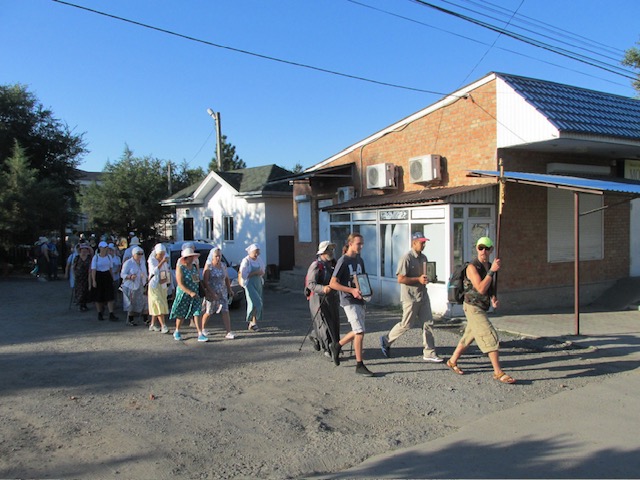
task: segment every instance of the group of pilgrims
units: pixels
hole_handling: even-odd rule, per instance
[[[175,279],[172,274],[169,254],[162,243],[155,244],[147,259],[138,237],[134,236],[130,239],[128,248],[123,251],[114,244],[103,240],[98,243],[95,250],[88,242],[79,241],[67,259],[65,275],[69,279],[72,290],[72,299],[82,312],[89,310],[88,303],[95,303],[98,321],[121,321],[114,311],[117,298],[122,298],[122,306],[126,314],[126,325],[136,326],[139,318],[148,326],[149,331],[171,334],[168,322],[176,322],[172,337],[179,341],[184,339],[180,329],[188,322],[196,328],[198,342],[208,342],[210,335],[206,327],[209,316],[217,314],[221,316],[226,333],[225,339],[234,339],[235,335],[231,328],[229,306],[233,293],[226,265],[222,261],[221,247],[214,247],[210,251],[204,265],[202,279],[200,272],[200,254],[195,251],[193,243],[185,241],[175,267]],[[265,269],[257,243],[247,248],[247,256],[240,265],[239,278],[247,294],[247,324],[250,331],[259,331],[258,323],[262,318],[262,286]]]

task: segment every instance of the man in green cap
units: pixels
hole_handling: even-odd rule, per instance
[[[461,375],[465,373],[457,366],[458,359],[474,340],[482,352],[488,355],[494,371],[493,378],[503,383],[516,383],[514,379],[502,371],[499,360],[499,345],[498,334],[488,318],[487,313],[490,307],[497,308],[499,303],[494,291],[493,278],[495,274],[501,268],[501,260],[496,258],[493,263],[488,260],[493,250],[493,241],[488,237],[480,237],[476,243],[477,258],[467,266],[464,284],[464,300],[463,307],[467,321],[465,331],[452,356],[446,363],[455,373]]]

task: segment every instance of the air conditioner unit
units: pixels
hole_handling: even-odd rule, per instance
[[[346,186],[344,187],[339,187],[337,190],[337,203],[343,203],[349,201],[355,197],[355,188],[352,186]]]
[[[367,166],[366,172],[367,186],[368,189],[375,189],[394,188],[396,187],[395,180],[395,167],[393,163],[381,163],[375,165]]]
[[[409,170],[410,182],[413,183],[429,182],[440,179],[441,175],[441,155],[426,155],[409,159]]]

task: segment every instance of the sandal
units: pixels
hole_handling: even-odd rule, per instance
[[[456,374],[461,375],[465,374],[464,373],[457,365],[457,364],[451,362],[450,360],[451,359],[447,360],[446,365],[453,370]]]
[[[501,383],[510,384],[516,383],[516,380],[502,371],[499,372],[494,374],[493,373],[493,378]]]

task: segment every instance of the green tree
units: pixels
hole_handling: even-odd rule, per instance
[[[76,169],[82,155],[86,154],[86,146],[82,134],[74,134],[67,125],[55,118],[51,110],[45,108],[25,86],[16,85],[0,85],[0,172],[15,176],[22,167],[35,170],[34,174],[42,192],[49,196],[56,195],[43,202],[31,204],[29,210],[29,217],[38,219],[38,224],[29,223],[32,229],[30,233],[31,241],[40,234],[51,229],[51,223],[56,222],[52,229],[59,230],[62,237],[66,225],[74,220],[72,206],[77,189],[75,181],[79,177]],[[20,156],[20,161],[16,163],[16,155]],[[16,151],[16,144],[22,151]]]
[[[632,47],[626,51],[623,59],[622,64],[626,66],[629,66],[635,69],[640,69],[640,49],[636,47]],[[633,86],[640,96],[640,73],[637,78],[632,82]],[[640,46],[640,41],[636,44]]]
[[[222,135],[221,143],[222,165],[222,170],[226,171],[246,168],[246,164],[236,153],[236,147],[227,141],[227,135]],[[219,171],[217,157],[215,154],[209,165],[209,171]]]
[[[92,224],[102,232],[122,233],[134,230],[146,237],[155,237],[155,226],[163,216],[163,210],[159,203],[162,198],[167,198],[167,164],[159,160],[148,157],[139,158],[134,156],[130,148],[126,147],[120,160],[114,163],[107,162],[103,174],[103,184],[91,184],[82,192],[81,202]]]
[[[170,166],[171,176],[171,187],[169,195],[195,183],[201,181],[205,178],[206,174],[202,168],[198,167],[193,169],[189,168],[188,163],[184,161],[178,166],[172,162],[167,162]]]
[[[304,169],[304,168],[299,162],[297,163],[296,163],[292,171],[292,173],[297,174],[297,173],[301,173]]]

